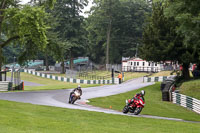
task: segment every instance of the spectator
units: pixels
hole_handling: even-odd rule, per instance
[[[121,84],[122,80],[122,74],[121,72],[118,76],[119,80],[119,84]]]

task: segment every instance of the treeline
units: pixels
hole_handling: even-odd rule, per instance
[[[96,63],[103,64],[121,63],[121,57],[132,57],[137,54],[144,59],[157,62],[169,60],[182,64],[183,68],[184,78],[189,78],[189,73],[188,68],[190,63],[196,63],[199,68],[200,64],[200,31],[199,27],[200,23],[200,6],[199,1],[177,0],[118,0],[93,0],[93,5],[88,13],[88,18],[81,15],[82,9],[87,6],[89,0],[33,0],[27,5],[19,5],[19,0],[0,0],[0,65],[4,62],[12,62],[13,56],[17,56],[18,62],[22,63],[29,59],[45,59],[48,67],[49,60],[52,62],[58,61],[64,63],[65,60],[70,60],[72,69],[73,59],[80,56],[87,56]]]
[[[42,1],[38,0],[33,0],[29,6],[19,6],[17,2],[15,6],[11,6],[5,10],[10,10],[13,8],[17,9],[22,12],[25,7],[31,10],[34,8],[40,8],[45,14],[42,19],[46,29],[45,34],[45,44],[43,41],[43,48],[35,46],[34,37],[28,40],[25,32],[25,26],[23,31],[21,31],[23,35],[18,39],[14,40],[8,46],[4,48],[4,56],[5,54],[8,62],[13,62],[13,56],[16,56],[21,63],[28,59],[43,59],[48,60],[51,56],[51,60],[62,62],[66,60],[71,60],[79,56],[88,56],[93,61],[100,64],[121,63],[122,56],[129,57],[135,56],[137,47],[141,42],[143,27],[146,16],[150,15],[151,9],[150,3],[145,0],[94,0],[91,9],[88,13],[88,17],[81,16],[82,9],[88,4],[88,0],[84,0],[80,1],[76,0],[57,0],[52,8],[50,8],[48,2],[52,3],[51,0]],[[20,19],[24,19],[27,23],[31,23],[28,19],[23,17]],[[26,15],[31,15],[30,12],[26,12]],[[17,42],[16,43],[12,45],[13,42]],[[18,25],[12,25],[17,27]]]
[[[168,60],[172,61],[177,62],[183,66],[183,70],[182,71],[184,79],[189,79],[189,70],[188,70],[190,63],[198,64],[196,70],[200,70],[200,6],[199,1],[194,0],[190,1],[186,0],[165,0],[161,1],[155,2],[152,5],[152,15],[148,19],[148,24],[145,26],[143,34],[142,43],[140,51],[140,56],[147,60],[159,62]]]

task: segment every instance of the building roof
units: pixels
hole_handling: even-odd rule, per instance
[[[121,61],[123,62],[134,61],[146,61],[138,57],[134,57],[126,60]]]

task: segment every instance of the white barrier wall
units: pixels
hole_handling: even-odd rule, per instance
[[[21,71],[38,76],[45,78],[47,78],[60,81],[75,83],[90,84],[119,84],[119,80],[118,78],[114,80],[84,80],[71,78],[67,78],[58,76],[55,76],[50,74],[46,74],[38,72],[37,72],[30,70],[25,69]]]
[[[184,107],[188,108],[199,114],[200,114],[200,100],[194,98],[181,94],[173,92],[172,93],[172,99],[173,103],[177,104]]]

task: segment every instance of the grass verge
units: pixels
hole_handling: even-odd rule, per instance
[[[190,96],[196,98],[200,100],[200,79],[196,79],[198,80],[193,80],[184,82],[180,87],[179,89],[181,94],[186,94],[184,95]]]
[[[33,75],[26,73],[22,72],[20,73],[21,79],[22,80],[27,81],[40,84],[44,86],[25,86],[25,90],[44,90],[61,89],[67,89],[76,88],[78,84],[66,82],[58,81],[51,79],[49,79]],[[84,88],[88,87],[101,86],[97,84],[90,84],[92,85],[86,84],[81,84],[81,87]],[[8,76],[10,75],[9,73]]]
[[[93,76],[98,78],[99,77],[105,77],[105,80],[109,80],[113,79],[111,77],[111,72],[107,71],[93,71],[95,72],[90,72],[86,73],[89,74],[85,77],[79,77],[79,79],[85,79],[89,80],[92,79],[96,79],[91,77]],[[149,73],[135,72],[124,72],[124,79],[125,81],[136,78],[145,76]],[[53,74],[53,75],[65,77],[67,75],[63,74]],[[115,77],[118,77],[118,73],[115,73]]]
[[[161,71],[157,73],[153,73],[150,77],[154,77],[165,76],[170,76],[170,73],[173,71]],[[175,72],[174,74],[176,74]]]
[[[200,123],[192,123],[180,122],[164,120],[151,119],[147,118],[138,118],[126,116],[114,115],[102,113],[93,112],[89,111],[75,110],[45,106],[33,105],[32,104],[20,103],[4,101],[0,100],[0,107],[1,105],[0,114],[0,120],[1,118],[0,125],[1,133],[62,133],[75,133],[79,132],[84,133],[124,133],[122,132],[131,133],[138,133],[142,132],[149,133],[158,133],[162,132],[169,133],[173,132],[180,133],[198,133],[200,130]]]
[[[160,89],[160,83],[156,83],[156,84],[137,90],[132,91],[125,93],[120,94],[106,97],[90,99],[90,104],[96,106],[102,107],[105,108],[109,108],[111,105],[114,110],[118,110],[121,111],[125,105],[125,99],[127,99],[131,98],[142,89],[146,91],[145,99],[146,103],[146,104],[141,113],[142,114],[150,115],[167,117],[178,118],[186,120],[196,121],[200,121],[200,115],[180,106],[177,105],[169,102],[165,102],[161,100],[162,96]]]
[[[124,72],[124,81],[125,81],[136,78],[142,77],[148,75],[148,73],[138,72]]]

